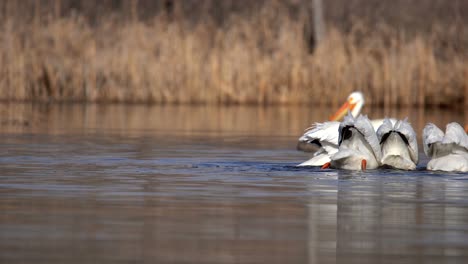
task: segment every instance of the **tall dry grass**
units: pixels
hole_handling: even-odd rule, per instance
[[[455,35],[468,36],[468,28],[457,25],[432,25],[430,30],[424,34],[410,33],[383,23],[371,26],[356,18],[346,32],[329,22],[327,29],[327,38],[310,52],[304,36],[305,26],[310,19],[306,12],[300,12],[293,18],[280,10],[274,3],[263,6],[252,17],[234,13],[224,19],[222,26],[209,17],[196,23],[161,12],[144,21],[133,19],[123,21],[117,16],[105,16],[95,25],[79,14],[65,16],[49,16],[39,21],[24,22],[16,17],[4,16],[0,29],[0,101],[78,101],[103,102],[194,103],[249,103],[258,104],[281,103],[306,103],[337,104],[352,90],[361,90],[366,94],[368,103],[387,106],[402,105],[439,105],[454,106],[468,104],[468,64],[466,52],[441,46],[441,36],[450,31]]]

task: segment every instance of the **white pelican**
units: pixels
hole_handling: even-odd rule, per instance
[[[322,168],[330,167],[335,168],[351,170],[357,170],[374,169],[379,167],[382,154],[381,151],[376,133],[369,119],[365,116],[361,115],[355,118],[349,113],[340,124],[339,127],[339,147],[337,152],[331,156],[331,160],[329,163],[325,163]]]
[[[305,133],[299,139],[297,149],[305,151],[310,148],[314,150],[315,152],[312,158],[298,165],[299,166],[321,166],[330,161],[330,156],[337,152],[338,148],[338,129],[340,124],[337,120],[341,120],[346,113],[349,112],[355,117],[359,115],[364,104],[364,95],[360,92],[357,91],[350,94],[344,104],[340,107],[336,113],[331,116],[329,122],[317,123],[306,129]]]
[[[380,143],[382,154],[381,165],[387,165],[394,168],[408,170],[414,170],[418,161],[418,146],[415,132],[412,127],[407,121],[407,119],[399,120],[396,122],[391,122],[387,117],[377,131],[377,136]]]
[[[312,158],[298,165],[299,166],[321,166],[327,162],[330,162],[330,156],[334,154],[338,151],[338,129],[340,125],[338,121],[342,119],[348,111],[354,117],[359,116],[365,101],[362,93],[357,91],[349,95],[345,103],[341,106],[337,112],[330,117],[330,121],[322,123],[316,123],[306,129],[305,133],[299,139],[297,147],[299,150],[308,151],[311,149],[315,152]],[[373,120],[371,122],[375,131],[383,123],[383,119]],[[390,120],[395,123],[395,118]]]
[[[462,127],[456,122],[447,124],[445,134],[435,125],[431,123],[427,124],[423,130],[423,145],[425,154],[431,159],[427,165],[427,170],[455,171],[468,172],[468,136]]]

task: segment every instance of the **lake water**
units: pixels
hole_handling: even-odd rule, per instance
[[[206,106],[54,105],[0,104],[0,263],[334,263],[468,263],[468,174],[427,172],[423,169],[428,160],[422,153],[419,169],[412,172],[385,170],[354,172],[293,167],[309,155],[295,150],[297,139],[311,122],[324,120],[334,109],[322,108],[276,106],[266,107],[232,106],[226,107]],[[391,111],[372,109],[370,116],[375,118],[389,115],[401,118],[409,116],[419,135],[427,120],[443,127],[450,120],[468,124],[468,117],[461,112],[438,110],[404,109]]]

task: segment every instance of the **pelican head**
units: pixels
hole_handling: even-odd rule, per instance
[[[351,113],[353,117],[357,117],[360,113],[365,101],[362,92],[356,91],[349,95],[345,103],[339,108],[337,112],[330,117],[330,121],[338,121],[342,119],[346,114],[347,112]]]

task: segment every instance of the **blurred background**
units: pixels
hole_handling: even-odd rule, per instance
[[[126,263],[141,260],[158,263],[422,263],[468,263],[468,174],[426,172],[427,157],[421,152],[418,170],[412,172],[383,169],[359,173],[315,168],[296,168],[310,155],[296,150],[297,139],[312,122],[324,122],[353,90],[361,90],[367,100],[362,112],[371,118],[408,117],[420,140],[423,127],[430,121],[442,128],[449,122],[468,123],[468,1],[463,0],[156,0],[1,0],[0,5],[0,212],[0,263]]]
[[[459,109],[468,107],[468,2],[460,0],[402,0],[390,1],[368,0],[278,0],[264,1],[204,0],[105,0],[101,1],[75,0],[5,0],[0,3],[0,99],[4,101],[142,102],[147,103],[274,104],[313,104],[338,105],[352,90],[362,90],[366,96],[366,104],[388,107],[403,106],[440,106]]]

